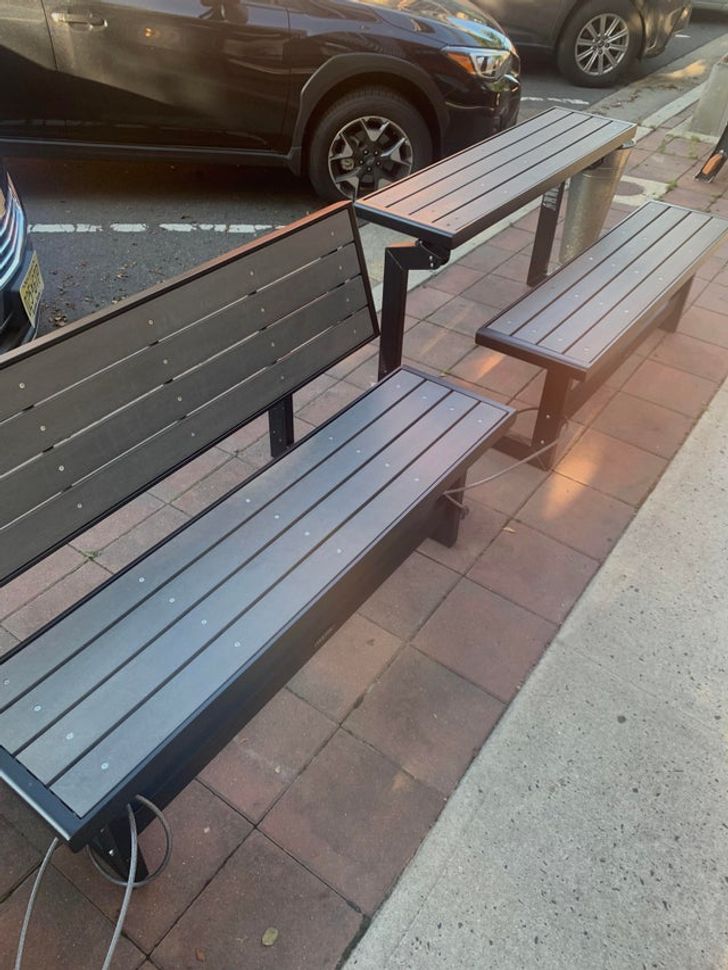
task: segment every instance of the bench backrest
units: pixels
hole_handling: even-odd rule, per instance
[[[5,581],[296,390],[377,335],[377,323],[353,209],[346,202],[328,208],[157,287],[0,357],[0,583]]]

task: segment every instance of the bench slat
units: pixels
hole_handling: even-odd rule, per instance
[[[371,460],[384,443],[406,432],[447,390],[440,386],[429,389],[426,403],[415,389],[304,476],[257,514],[250,516],[237,497],[243,520],[235,529],[231,510],[228,514],[229,535],[213,544],[207,536],[202,546],[195,549],[195,558],[161,587],[151,562],[144,571],[146,580],[157,592],[0,715],[0,737],[5,748],[15,754],[32,738],[43,735],[23,753],[23,762],[46,783],[70,760],[84,751],[102,722],[110,727],[138,702],[138,682],[152,686],[170,674],[160,672],[183,661],[194,640],[180,634],[179,625],[190,626],[190,613],[201,603],[200,610],[214,614],[214,624],[225,624],[225,606],[233,602],[240,611],[253,595],[251,572],[246,570],[242,590],[231,600],[228,584],[237,582],[234,574],[258,556],[264,567],[264,547],[286,533],[295,520],[325,500],[333,482],[343,481]],[[329,433],[336,438],[341,432],[333,425]],[[212,623],[204,633],[213,634]]]
[[[286,275],[306,266],[352,240],[352,229],[349,212],[344,208],[295,230],[286,237],[283,245],[277,244],[272,258],[268,248],[280,235],[272,234],[270,241],[256,242],[203,265],[192,272],[123,302],[115,308],[66,327],[50,336],[54,346],[48,348],[49,338],[42,338],[26,346],[20,355],[12,353],[0,359],[0,379],[3,391],[0,401],[0,421],[66,389],[149,345],[151,341],[165,338],[230,303],[239,300]]]
[[[22,650],[5,659],[0,666],[0,711],[5,710],[104,633],[110,637],[112,628],[123,629],[125,615],[141,609],[205,549],[219,542],[262,509],[266,508],[339,449],[342,444],[360,434],[374,422],[383,419],[391,408],[422,384],[424,377],[402,370],[395,380],[386,381],[358,399],[329,424],[328,434],[312,434],[298,444],[284,459],[266,468],[119,575],[45,632],[41,632],[25,643]],[[150,635],[162,628],[150,625]]]
[[[352,564],[388,528],[395,517],[405,513],[443,478],[443,470],[452,467],[482,439],[485,430],[504,418],[502,411],[489,405],[476,403],[470,398],[467,410],[450,412],[439,407],[433,412],[442,414],[442,423],[432,431],[439,437],[419,449],[419,459],[410,454],[408,470],[392,479],[383,468],[377,468],[379,490],[362,507],[360,491],[355,494],[345,523],[313,551],[248,612],[211,643],[198,656],[56,782],[51,790],[79,816],[91,810],[178,726],[209,700],[211,693],[222,688],[227,678],[235,677],[278,632]],[[333,494],[343,502],[346,486]],[[305,529],[305,519],[296,528]],[[449,401],[460,394],[447,396]],[[396,450],[390,457],[397,460]]]

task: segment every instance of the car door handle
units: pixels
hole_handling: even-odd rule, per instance
[[[89,10],[80,11],[71,9],[60,9],[52,12],[51,18],[55,23],[73,26],[77,26],[93,28],[103,28],[107,26],[106,19],[102,16]]]

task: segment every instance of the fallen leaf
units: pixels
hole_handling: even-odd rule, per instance
[[[198,962],[205,962],[206,958],[204,950],[197,948],[195,951],[195,955]]]
[[[269,927],[264,933],[261,939],[262,944],[265,946],[273,946],[276,942],[280,932],[274,927]]]

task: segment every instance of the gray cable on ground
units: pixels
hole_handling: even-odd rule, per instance
[[[56,836],[51,843],[36,876],[26,910],[21,930],[15,962],[14,966],[14,970],[21,970],[22,961],[26,940],[28,928],[36,898],[43,876],[48,865],[55,850],[59,844],[60,841]]]
[[[143,879],[134,882],[134,888],[144,887],[160,876],[167,866],[171,857],[173,846],[173,838],[170,825],[160,809],[153,803],[141,795],[137,795],[136,800],[149,809],[156,816],[163,828],[166,839],[166,848],[164,856],[156,870]],[[103,877],[114,884],[123,887],[127,886],[126,880],[119,879],[109,872],[97,857],[90,846],[86,846],[86,853],[97,870]]]
[[[129,820],[131,843],[131,853],[128,878],[122,903],[110,945],[101,970],[109,970],[113,956],[119,941],[133,892],[137,866],[138,852],[138,839],[136,821],[131,805],[127,805],[127,813]]]

